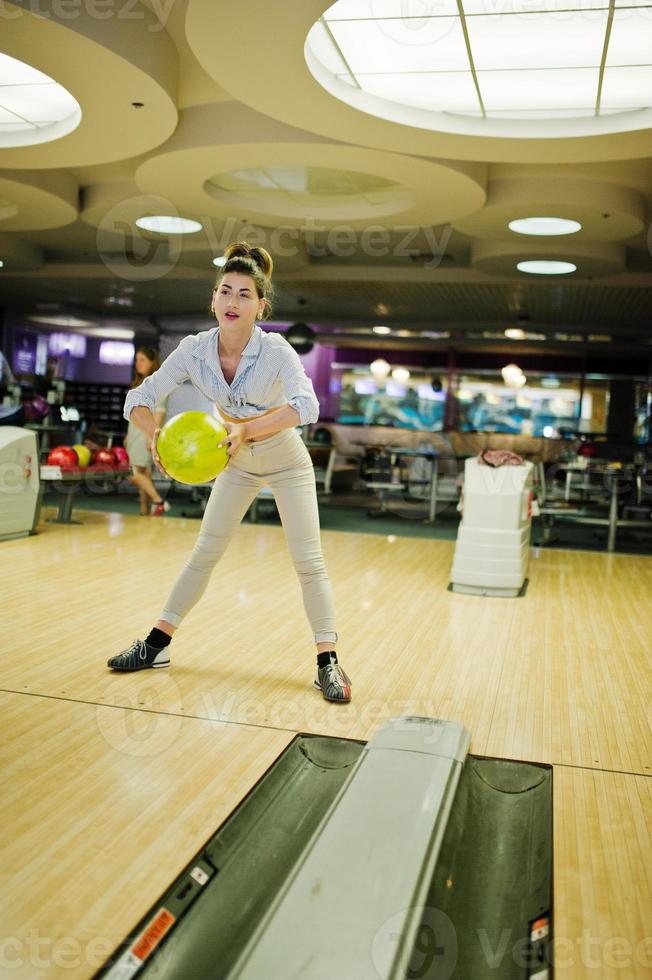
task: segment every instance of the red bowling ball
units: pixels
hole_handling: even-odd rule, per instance
[[[111,467],[115,466],[117,462],[116,458],[112,449],[103,448],[96,451],[93,460],[94,465],[110,466]]]
[[[119,466],[124,467],[129,465],[129,457],[126,449],[121,446],[117,446],[119,447],[114,447],[112,451],[116,459]]]
[[[64,468],[78,467],[78,458],[74,448],[67,446],[59,446],[53,448],[48,455],[48,465],[57,466]]]

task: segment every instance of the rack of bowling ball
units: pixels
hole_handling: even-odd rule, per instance
[[[130,474],[129,453],[122,447],[107,448],[103,447],[94,450],[83,444],[76,444],[72,446],[64,445],[55,446],[49,451],[46,463],[41,464],[40,471],[41,481],[55,488],[58,496],[58,513],[52,522],[66,524],[81,523],[72,519],[72,511],[77,492],[84,486],[90,493],[104,494],[111,491]]]
[[[227,432],[218,419],[202,411],[187,411],[174,416],[162,428],[157,441],[157,449],[163,469],[171,479],[183,484],[195,486],[205,484],[215,479],[228,463]],[[46,464],[41,466],[41,480],[56,484],[59,495],[59,510],[54,523],[81,523],[72,520],[72,508],[75,495],[83,484],[92,492],[105,493],[130,474],[128,454],[123,447],[101,448],[94,451],[82,443],[71,446],[61,445],[50,449]]]

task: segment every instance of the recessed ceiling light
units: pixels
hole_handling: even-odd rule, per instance
[[[140,228],[144,230],[160,234],[188,234],[195,233],[201,230],[203,226],[199,222],[174,216],[162,215],[140,217],[136,221],[136,225]]]
[[[222,267],[226,264],[227,260],[225,256],[216,256],[213,260],[213,264],[217,267]]]
[[[564,261],[552,260],[525,260],[517,263],[517,269],[522,272],[538,275],[565,275],[576,271],[577,267],[574,263]]]
[[[510,221],[508,225],[509,229],[519,234],[535,236],[553,236],[573,234],[581,230],[582,224],[574,220],[555,217],[528,217]]]
[[[391,333],[391,329],[387,326],[379,325],[372,328],[373,332],[380,335],[387,335]]]
[[[504,330],[504,335],[510,339],[517,340],[521,340],[525,339],[526,334],[522,329],[518,328],[509,328]]]
[[[61,138],[76,128],[81,120],[81,108],[71,93],[49,76],[28,64],[0,52],[0,85],[2,89],[2,100],[0,108],[0,147],[14,147],[42,143]]]
[[[4,261],[2,260],[0,260],[0,268],[3,268],[4,266]]]
[[[488,11],[486,0],[456,0],[440,0],[435,4],[418,4],[408,17],[397,0],[339,0],[324,11],[307,36],[303,54],[314,77],[333,97],[378,117],[437,131],[499,137],[570,136],[575,138],[649,126],[650,104],[649,24],[624,9],[609,12],[608,0],[589,0],[590,22],[578,3],[568,10],[561,30],[556,12],[537,2],[535,15],[518,4],[520,12],[505,8]]]

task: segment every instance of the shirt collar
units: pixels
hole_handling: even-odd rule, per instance
[[[199,335],[194,353],[194,356],[203,360],[208,360],[210,352],[216,350],[219,334],[219,325]],[[259,354],[261,343],[262,329],[255,324],[250,338],[242,353],[241,357],[251,357],[255,358]]]
[[[256,357],[260,351],[262,330],[255,324],[250,338],[241,356],[246,357]]]

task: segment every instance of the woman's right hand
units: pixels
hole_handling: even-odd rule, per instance
[[[164,468],[160,460],[157,450],[157,444],[158,436],[160,432],[160,428],[156,428],[151,439],[150,450],[153,462],[158,470],[164,475],[170,479],[173,479]]]

